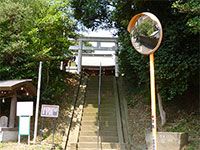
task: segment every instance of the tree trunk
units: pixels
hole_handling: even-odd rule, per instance
[[[163,111],[162,99],[157,85],[157,97],[158,101],[159,109],[161,120],[161,126],[165,125],[166,121],[166,114],[164,110]]]

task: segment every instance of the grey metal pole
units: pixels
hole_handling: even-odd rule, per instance
[[[78,74],[82,73],[81,72],[82,60],[82,54],[83,44],[81,40],[79,42],[78,58]]]
[[[55,129],[56,127],[56,118],[54,118],[53,133],[52,142],[52,147],[56,146],[54,144]]]
[[[39,69],[38,78],[38,82],[37,95],[36,110],[35,115],[35,119],[34,134],[34,143],[36,143],[37,133],[38,119],[39,106],[40,94],[41,80],[42,66],[42,61],[40,61]]]
[[[119,75],[118,71],[119,72],[118,58],[117,53],[118,45],[119,44],[115,43],[115,77],[118,77]]]
[[[101,97],[101,63],[100,63],[99,78],[99,84],[98,99],[98,115],[97,130],[97,150],[99,150],[99,137],[100,123],[100,111]]]

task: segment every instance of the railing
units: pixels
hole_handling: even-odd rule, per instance
[[[99,137],[100,123],[100,110],[101,96],[101,64],[100,62],[99,76],[99,83],[98,98],[98,113],[97,128],[97,150],[99,150]]]

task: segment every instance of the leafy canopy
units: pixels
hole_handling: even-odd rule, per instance
[[[190,31],[195,33],[200,32],[200,2],[197,0],[190,0],[186,1],[182,0],[177,0],[177,1],[173,3],[172,8],[177,8],[180,13],[184,13],[187,14],[187,22],[186,24],[193,29]]]
[[[0,80],[13,79],[32,78],[36,82],[39,63],[39,61],[43,61],[43,72],[42,81],[44,86],[43,89],[45,89],[42,95],[48,98],[55,96],[58,91],[62,91],[64,89],[59,89],[59,84],[62,79],[58,71],[59,67],[59,60],[63,59],[66,55],[71,53],[68,49],[71,43],[68,39],[76,36],[75,31],[76,25],[72,17],[72,11],[67,0],[7,0],[0,0],[1,3],[0,8]],[[56,85],[57,88],[51,86]],[[56,82],[53,84],[51,83]]]
[[[128,23],[134,15],[143,12],[151,12],[157,16],[161,22],[163,28],[164,34],[161,46],[155,53],[155,61],[156,83],[164,100],[171,100],[175,98],[175,96],[182,94],[192,86],[199,86],[199,76],[198,78],[199,70],[199,38],[198,34],[199,28],[199,1],[194,0],[186,1],[185,3],[179,0],[160,1],[142,0],[130,0],[126,1],[116,0],[112,0],[108,5],[106,0],[103,2],[104,7],[97,6],[99,1],[79,0],[72,0],[72,3],[81,5],[72,5],[75,12],[75,17],[87,27],[96,29],[100,26],[104,28],[116,28],[121,48],[119,52],[119,57],[121,72],[125,74],[129,81],[138,86],[145,85],[149,86],[149,60],[148,56],[142,55],[140,54],[132,47],[129,34],[127,30]],[[101,17],[97,14],[96,10],[100,11]],[[96,5],[95,11],[92,5]],[[178,8],[181,12],[181,13],[177,11]],[[109,12],[106,14],[101,12]],[[101,23],[97,20],[101,19]],[[183,9],[185,13],[182,13]]]

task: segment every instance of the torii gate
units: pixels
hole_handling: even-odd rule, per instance
[[[90,55],[97,56],[106,56],[106,54],[105,52],[114,52],[114,59],[115,65],[114,63],[115,69],[115,76],[118,77],[119,68],[118,63],[118,55],[117,57],[116,53],[118,49],[118,38],[114,37],[83,37],[76,40],[80,43],[79,44],[78,46],[70,46],[70,48],[69,49],[74,51],[77,50],[78,50],[78,62],[77,67],[78,65],[77,72],[79,74],[80,74],[82,69],[82,59],[83,51],[102,51],[101,55],[100,53],[97,54],[93,53]],[[83,42],[97,42],[97,46],[93,47],[85,46],[84,47]],[[103,47],[102,48],[101,43],[107,43],[105,42],[110,43],[114,43],[114,46],[112,47]],[[100,65],[101,64],[97,65],[100,66]],[[87,55],[89,54],[88,52]],[[112,54],[111,57],[112,59]],[[103,52],[104,51],[104,54]],[[108,57],[108,54],[107,55]]]

